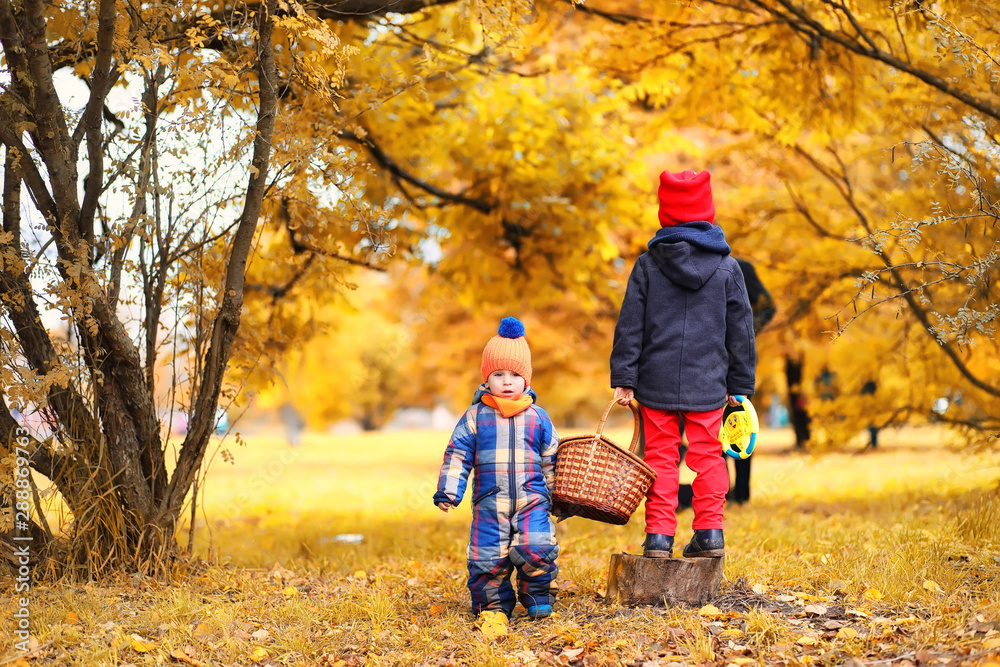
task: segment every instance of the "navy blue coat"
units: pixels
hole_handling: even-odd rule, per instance
[[[727,394],[753,395],[755,384],[756,350],[754,340],[753,317],[741,269],[731,254],[722,229],[707,222],[693,222],[662,228],[649,243],[649,250],[638,257],[631,273],[615,331],[611,360],[611,387],[632,388],[640,405],[655,409],[703,412],[717,409],[725,403]]]

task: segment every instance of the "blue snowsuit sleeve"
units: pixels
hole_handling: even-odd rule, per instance
[[[435,504],[446,502],[458,507],[463,497],[469,476],[473,468],[476,453],[477,425],[477,409],[474,405],[466,411],[455,428],[447,446],[439,476],[438,486],[433,498]]]

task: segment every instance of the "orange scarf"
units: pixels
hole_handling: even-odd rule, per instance
[[[501,415],[505,418],[511,417],[525,410],[532,404],[533,400],[529,394],[522,394],[518,399],[508,399],[501,397],[496,397],[491,394],[487,393],[482,396],[482,402],[500,411]]]

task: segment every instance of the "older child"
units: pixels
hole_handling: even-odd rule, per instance
[[[633,266],[615,332],[610,364],[615,397],[625,405],[634,397],[640,405],[645,437],[645,461],[659,473],[646,498],[646,534],[643,554],[649,557],[671,557],[677,521],[676,517],[681,419],[689,442],[687,465],[697,474],[693,482],[694,535],[683,551],[684,557],[721,557],[724,553],[723,512],[729,480],[719,436],[724,404],[738,405],[733,395],[750,395],[754,392],[756,355],[753,331],[753,317],[741,269],[732,256],[722,229],[713,224],[715,215],[709,172],[664,172],[660,175],[659,218],[661,227]]]
[[[530,387],[532,369],[530,352],[522,323],[513,317],[504,317],[497,334],[484,347],[481,370],[484,381],[476,390],[472,406],[463,414],[447,446],[433,502],[444,512],[461,503],[469,474],[474,470],[471,533],[467,550],[468,582],[473,612],[502,611],[509,619],[516,602],[509,576],[517,569],[517,596],[532,619],[551,615],[554,596],[550,586],[557,575],[558,546],[553,523],[549,516],[557,447],[559,438],[546,412],[535,404],[536,396]]]

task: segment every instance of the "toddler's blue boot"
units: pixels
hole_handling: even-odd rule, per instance
[[[644,550],[643,555],[650,558],[668,558],[672,557],[672,553],[674,538],[672,535],[655,534],[650,533],[646,535],[643,545]]]
[[[535,619],[547,617],[552,614],[553,609],[551,604],[543,604],[539,605],[528,606],[527,611],[530,618]]]
[[[724,556],[724,534],[722,529],[696,529],[689,544],[684,547],[683,552],[684,557],[691,558],[716,558]]]

